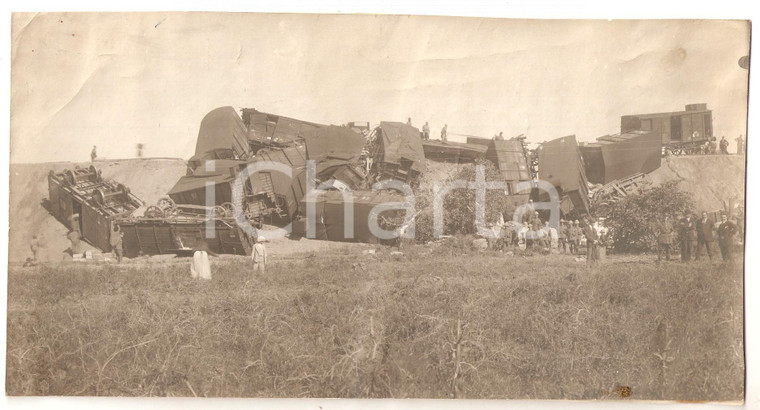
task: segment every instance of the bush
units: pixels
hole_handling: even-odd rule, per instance
[[[694,202],[690,194],[681,190],[677,186],[677,181],[671,181],[640,194],[630,195],[610,205],[608,216],[607,225],[611,228],[615,250],[621,252],[639,252],[656,250],[658,237],[657,226],[659,219],[669,215],[674,222],[678,220],[678,215],[686,212],[694,213]]]
[[[443,203],[444,211],[444,235],[472,235],[478,233],[475,224],[475,203],[476,191],[468,186],[468,189],[456,189],[449,192],[446,196]],[[432,189],[418,189],[415,193],[416,208],[418,213],[415,224],[415,237],[418,242],[427,242],[435,239],[433,234],[434,222],[434,214],[433,203],[434,193]],[[506,191],[492,190],[486,190],[485,222],[487,226],[499,221],[501,215],[509,214],[507,195]],[[486,182],[497,181],[503,181],[503,177],[490,161],[480,161],[475,164],[467,164],[456,174],[445,182],[448,183],[458,180],[468,181],[474,184],[476,177],[476,165],[484,166]]]

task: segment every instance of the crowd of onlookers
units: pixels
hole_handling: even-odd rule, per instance
[[[720,220],[716,222],[707,212],[702,212],[701,218],[689,213],[674,221],[668,216],[664,216],[658,223],[657,231],[658,235],[658,264],[664,256],[668,261],[677,243],[680,253],[680,261],[687,262],[700,259],[705,251],[709,259],[713,261],[713,255],[717,253],[716,243],[723,261],[732,263],[736,244],[736,238],[742,236],[741,225],[737,223],[725,213],[720,213]]]

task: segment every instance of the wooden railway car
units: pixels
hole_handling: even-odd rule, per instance
[[[147,255],[174,254],[181,256],[189,256],[202,239],[214,253],[225,254],[250,255],[254,240],[244,232],[236,223],[235,218],[217,218],[209,221],[200,217],[169,217],[167,218],[127,218],[114,220],[114,224],[119,226],[123,234],[123,242],[124,256],[131,258]],[[214,230],[214,237],[207,237],[207,223],[213,224]]]
[[[101,172],[91,165],[89,168],[77,168],[56,173],[51,171],[48,176],[49,207],[52,214],[71,230],[78,230],[81,234],[83,239],[92,245],[104,251],[111,251],[109,241],[112,221],[117,218],[129,215],[143,204],[141,200],[131,193],[129,189],[122,184],[102,178]],[[75,213],[80,218],[72,218]]]
[[[699,154],[702,150],[702,146],[713,138],[712,111],[707,109],[707,103],[685,105],[685,111],[645,114],[625,115],[621,117],[621,133],[628,133],[632,131],[639,131],[652,132],[660,135],[662,141],[663,155]]]

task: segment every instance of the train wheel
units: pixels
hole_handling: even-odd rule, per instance
[[[144,213],[144,217],[149,218],[162,218],[164,217],[164,213],[162,209],[161,210],[158,206],[152,205],[146,209]]]
[[[165,196],[160,198],[157,202],[157,206],[162,210],[171,209],[175,208],[175,204],[173,200],[169,197]]]
[[[226,211],[224,207],[218,205],[213,207],[214,213],[214,217],[217,218],[222,218],[226,216]]]
[[[223,216],[228,217],[233,217],[235,213],[234,207],[232,203],[230,202],[225,202],[220,206],[224,209],[225,215]]]

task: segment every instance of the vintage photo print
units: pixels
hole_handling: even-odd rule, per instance
[[[743,402],[745,395],[744,279],[747,124],[751,25],[749,20],[552,20],[428,16],[180,12],[47,12],[12,14],[6,394],[10,396],[74,396],[292,398],[535,399]]]

